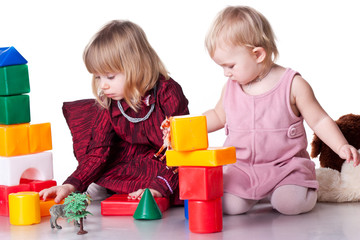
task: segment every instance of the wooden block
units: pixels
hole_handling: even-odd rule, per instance
[[[27,123],[25,124],[4,125],[0,125],[0,156],[8,157],[29,154],[29,139],[28,130],[29,124]]]
[[[127,198],[128,194],[115,194],[101,202],[101,214],[105,216],[133,216],[138,205],[140,201],[141,200],[135,200],[129,199]],[[169,207],[169,199],[167,198],[161,197],[163,198],[154,198],[161,212],[162,212],[166,211]]]
[[[179,166],[179,193],[180,199],[185,200],[211,200],[223,197],[223,166],[211,167],[189,166]]]
[[[176,151],[191,151],[204,149],[208,148],[208,140],[206,120],[206,116],[191,116],[187,115],[185,116],[170,117],[170,121],[171,143],[172,148]]]
[[[205,150],[201,150],[185,152],[180,152],[173,150],[168,150],[166,153],[166,160],[168,166],[220,166],[228,164],[236,163],[236,154],[235,147],[213,147]]]

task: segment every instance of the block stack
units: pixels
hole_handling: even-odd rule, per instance
[[[30,124],[30,104],[29,97],[30,87],[27,60],[13,47],[7,47],[5,48],[0,48],[0,167],[1,171],[0,178],[0,216],[9,216],[9,202],[8,198],[9,194],[27,191],[40,192],[42,189],[57,185],[53,179],[53,170],[52,153],[48,150],[52,150],[51,131],[50,123]],[[48,211],[43,211],[42,215],[48,215]],[[44,206],[49,204],[43,201]]]
[[[223,195],[223,165],[234,163],[236,160],[235,147],[218,147],[208,148],[208,140],[206,120],[206,116],[181,116],[170,118],[171,145],[173,149],[166,152],[167,166],[179,166],[179,185],[180,199],[187,200],[188,209],[189,227],[190,231],[196,233],[209,233],[222,231],[222,205],[221,198]]]

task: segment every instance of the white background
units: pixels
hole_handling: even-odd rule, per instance
[[[298,70],[312,86],[319,101],[333,119],[337,119],[342,115],[349,113],[358,114],[358,110],[360,38],[359,28],[360,16],[357,1],[319,1],[308,0],[298,1],[260,0],[256,1],[186,0],[177,1],[167,0],[105,0],[101,1],[85,0],[65,0],[59,1],[39,0],[23,1],[9,0],[0,3],[0,47],[14,46],[28,61],[31,90],[30,94],[32,123],[51,122],[54,160],[54,176],[60,185],[76,167],[77,163],[72,152],[72,141],[70,132],[62,115],[62,102],[94,97],[91,92],[91,77],[83,64],[82,55],[85,46],[93,35],[107,22],[114,19],[127,19],[139,24],[145,31],[150,42],[171,73],[172,78],[179,82],[190,102],[189,106],[191,114],[199,114],[214,106],[220,95],[221,89],[226,80],[220,67],[216,66],[209,57],[204,46],[205,35],[216,14],[227,5],[249,5],[263,13],[270,22],[277,37],[280,56],[278,64]],[[224,131],[209,134],[210,146],[221,146],[225,140]],[[313,132],[307,127],[308,140],[310,145]]]

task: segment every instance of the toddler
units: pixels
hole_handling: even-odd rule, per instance
[[[236,163],[224,167],[224,184],[223,211],[227,214],[239,214],[247,212],[261,199],[269,198],[273,208],[283,214],[293,215],[311,211],[316,204],[318,184],[315,173],[315,166],[306,150],[307,142],[303,121],[304,119],[314,132],[335,152],[342,158],[348,161],[354,161],[354,166],[359,165],[359,154],[355,148],[348,143],[335,123],[322,108],[315,97],[311,87],[301,76],[297,71],[274,64],[278,53],[275,41],[274,34],[268,21],[261,13],[249,7],[241,6],[232,6],[226,8],[218,14],[206,38],[206,46],[211,57],[224,70],[224,74],[228,79],[222,91],[220,99],[214,108],[204,113],[207,117],[208,133],[225,127],[227,137],[224,145],[236,147]]]

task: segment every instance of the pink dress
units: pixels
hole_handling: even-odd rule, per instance
[[[298,73],[287,68],[281,79],[273,89],[263,94],[254,96],[247,95],[236,81],[229,80],[226,87],[223,104],[226,116],[226,122],[225,129],[227,136],[224,146],[236,146],[236,163],[224,167],[224,191],[243,198],[258,200],[263,198],[270,194],[278,187],[284,185],[297,185],[315,189],[319,188],[315,173],[315,165],[311,160],[306,150],[307,140],[302,117],[297,117],[293,112],[290,105],[290,91],[293,78]]]

